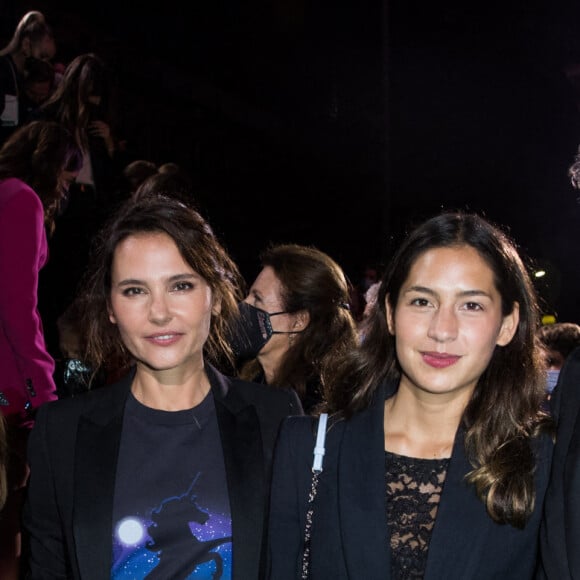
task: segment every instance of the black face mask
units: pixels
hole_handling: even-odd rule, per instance
[[[238,306],[240,311],[240,318],[234,330],[230,342],[237,360],[243,360],[255,357],[269,340],[273,334],[294,334],[294,332],[278,331],[273,331],[270,318],[274,316],[288,313],[285,311],[270,313],[244,302],[240,302]]]

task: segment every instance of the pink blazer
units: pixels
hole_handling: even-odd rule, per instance
[[[37,305],[39,271],[47,263],[48,249],[42,202],[36,193],[24,182],[14,177],[0,182],[0,410],[11,422],[22,425],[32,425],[29,409],[35,409],[43,403],[57,398],[54,380],[54,361],[46,349],[41,319]]]

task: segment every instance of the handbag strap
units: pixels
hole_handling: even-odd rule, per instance
[[[314,458],[312,468],[312,474],[311,488],[309,494],[308,499],[304,537],[304,548],[302,562],[302,567],[301,580],[308,580],[309,574],[311,531],[313,516],[314,501],[317,493],[319,476],[323,469],[323,459],[325,452],[326,427],[328,417],[328,413],[322,413],[319,418],[316,441],[314,449]]]

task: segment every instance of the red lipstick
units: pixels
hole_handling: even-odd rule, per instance
[[[427,352],[423,352],[422,356],[425,363],[435,368],[446,368],[456,363],[461,357],[457,355],[453,355],[445,353]]]

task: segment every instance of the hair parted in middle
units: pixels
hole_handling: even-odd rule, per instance
[[[86,351],[83,358],[96,370],[111,367],[114,373],[127,368],[132,364],[131,356],[124,347],[117,326],[109,321],[108,306],[110,302],[112,264],[116,248],[126,237],[147,233],[165,233],[174,241],[182,257],[209,285],[215,301],[220,304],[220,314],[213,314],[209,337],[203,349],[210,362],[233,369],[233,356],[227,337],[231,335],[231,329],[239,316],[238,303],[244,294],[244,281],[237,266],[215,235],[210,225],[196,210],[181,203],[177,200],[161,196],[149,196],[138,200],[130,199],[121,206],[103,227],[93,244],[88,268],[81,284],[77,299],[82,315],[82,327],[86,335]]]
[[[387,323],[386,301],[393,313],[396,309],[400,293],[415,261],[427,251],[438,248],[470,247],[475,249],[492,271],[495,285],[501,297],[502,315],[507,316],[518,304],[519,321],[515,335],[507,345],[496,347],[488,366],[479,379],[463,414],[460,428],[465,431],[465,448],[474,470],[467,476],[493,519],[521,527],[533,509],[534,497],[533,473],[535,462],[530,439],[542,430],[551,430],[551,421],[541,408],[545,396],[541,352],[534,337],[539,325],[539,309],[537,295],[527,268],[514,242],[504,230],[477,214],[459,211],[441,213],[425,221],[410,232],[399,247],[382,277],[377,299],[365,326],[365,338],[358,350],[348,353],[334,369],[328,410],[346,418],[367,407],[383,380],[400,380],[401,370],[396,353],[396,337],[390,334]]]

